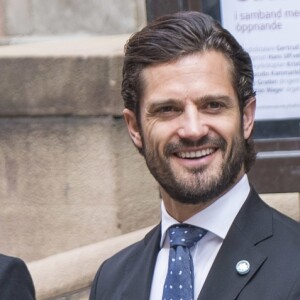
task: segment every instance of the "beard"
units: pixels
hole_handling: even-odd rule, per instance
[[[170,143],[165,146],[163,155],[159,155],[159,153],[146,144],[143,138],[143,152],[146,163],[150,172],[165,191],[176,201],[187,204],[191,204],[206,203],[219,197],[228,190],[235,182],[243,166],[246,153],[245,144],[241,131],[237,136],[233,138],[231,147],[229,148],[227,142],[221,137],[211,137],[207,136],[200,139],[197,142],[183,139],[176,142]],[[196,168],[188,169],[181,168],[178,172],[171,165],[172,162],[170,158],[176,152],[180,151],[180,149],[191,147],[199,147],[206,145],[212,146],[222,152],[222,161],[218,164],[213,164]]]

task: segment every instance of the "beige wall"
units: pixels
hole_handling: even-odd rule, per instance
[[[114,120],[110,117],[72,118],[58,118],[18,118],[0,120],[0,196],[3,204],[0,216],[0,235],[5,242],[1,246],[1,252],[22,257],[27,260],[33,260],[101,240],[151,224],[158,218],[158,199],[155,186],[146,170],[142,159],[132,147],[121,119]]]
[[[0,95],[0,195],[3,206],[0,212],[0,234],[5,243],[1,243],[0,252],[21,257],[27,261],[32,261],[82,246],[90,244],[127,232],[153,224],[159,220],[159,200],[156,184],[149,174],[141,157],[132,145],[121,117],[122,106],[120,92],[121,52],[127,36],[85,39],[77,38],[68,40],[63,43],[51,41],[0,47]]]

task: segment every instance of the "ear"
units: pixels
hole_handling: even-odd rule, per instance
[[[256,99],[257,98],[253,97],[249,99],[248,98],[246,105],[243,110],[243,127],[244,139],[248,139],[250,136],[252,132],[254,125],[255,114],[256,104]]]
[[[123,110],[123,114],[127,127],[131,139],[137,148],[142,149],[142,140],[141,136],[140,131],[136,117],[134,112],[126,108],[126,109]]]

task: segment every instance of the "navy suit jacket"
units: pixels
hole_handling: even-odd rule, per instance
[[[12,257],[7,256],[0,254],[0,300],[35,300],[35,291],[33,283],[31,277],[27,268],[24,262],[18,258]]]
[[[266,205],[252,188],[246,201],[234,221],[218,253],[198,298],[198,300],[231,300],[235,299],[244,300],[300,300],[300,224],[292,220]],[[159,250],[160,232],[160,226],[157,226],[140,241],[124,249],[103,263],[99,269],[94,280],[89,300],[145,300],[149,298],[153,273],[157,255]],[[239,275],[236,270],[236,263],[242,260],[247,260],[250,264],[249,274]]]

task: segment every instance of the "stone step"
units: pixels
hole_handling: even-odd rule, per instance
[[[85,116],[108,115],[120,115],[122,110],[122,103],[120,95],[120,88],[123,48],[125,43],[129,36],[125,35],[99,36],[85,36],[56,38],[14,39],[13,44],[0,46],[0,116],[17,116],[74,115]]]

